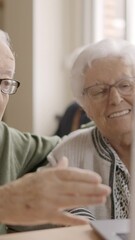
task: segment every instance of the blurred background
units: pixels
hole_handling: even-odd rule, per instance
[[[71,54],[77,48],[89,43],[109,37],[121,38],[126,39],[135,44],[135,13],[134,15],[135,4],[135,0],[0,0],[0,28],[8,32],[12,42],[12,46],[16,59],[16,69],[15,78],[21,82],[21,86],[16,95],[12,96],[3,120],[11,126],[23,131],[28,131],[39,134],[52,135],[58,127],[58,118],[62,115],[69,104],[74,101],[70,86],[70,77]]]

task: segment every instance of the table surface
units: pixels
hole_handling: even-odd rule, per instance
[[[0,236],[0,240],[50,240],[73,240],[101,240],[101,239],[94,231],[90,226],[91,225],[85,225],[83,226],[78,226],[59,228],[51,229],[34,231],[19,233],[15,233],[3,235]]]

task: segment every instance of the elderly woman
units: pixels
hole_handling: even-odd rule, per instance
[[[48,159],[52,165],[56,165],[62,156],[66,156],[69,160],[69,165],[84,169],[89,169],[94,171],[101,175],[103,183],[110,186],[113,191],[105,204],[93,207],[86,208],[90,219],[102,219],[129,218],[130,189],[129,185],[130,179],[130,158],[132,139],[133,104],[135,92],[135,46],[123,40],[104,40],[88,46],[80,53],[75,62],[72,69],[72,87],[74,95],[77,100],[86,112],[89,118],[93,119],[95,126],[90,128],[78,130],[63,139],[62,143],[57,146],[48,157]],[[83,215],[83,209],[79,213]],[[73,210],[74,214],[77,210]]]

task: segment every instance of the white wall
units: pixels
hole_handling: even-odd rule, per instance
[[[34,41],[34,55],[33,66],[34,93],[33,97],[34,103],[34,131],[39,133],[52,134],[56,130],[57,122],[55,116],[60,115],[64,112],[65,108],[72,100],[71,90],[70,86],[69,75],[65,66],[66,58],[73,49],[78,46],[82,44],[81,40],[82,40],[81,30],[82,28],[82,17],[80,17],[82,9],[81,7],[82,1],[78,1],[68,0],[65,1],[61,0],[34,0],[34,33],[33,37]]]
[[[135,16],[134,12],[135,6],[135,1],[133,0],[127,0],[126,5],[126,39],[132,43],[135,44],[135,26],[134,28]]]
[[[57,126],[56,115],[61,115],[64,111],[66,107],[73,99],[70,87],[69,74],[65,64],[71,52],[77,47],[81,46],[84,42],[83,34],[84,14],[84,2],[88,2],[88,0],[25,0],[4,0],[4,29],[10,34],[16,55],[16,60],[17,64],[15,77],[21,82],[21,86],[16,95],[11,97],[10,103],[5,115],[5,121],[12,126],[24,131],[32,131],[39,134],[43,134],[52,135]]]
[[[10,97],[10,101],[5,115],[5,121],[10,125],[19,129],[23,131],[32,131],[33,126],[32,101],[32,78],[33,80],[32,71],[32,67],[33,69],[32,62],[32,24],[33,26],[32,19],[33,14],[32,9],[32,0],[4,0],[4,15],[3,13],[4,18],[3,20],[4,30],[8,32],[10,36],[12,41],[13,49],[15,51],[16,63],[16,71],[15,78],[21,82],[21,86],[16,95]]]

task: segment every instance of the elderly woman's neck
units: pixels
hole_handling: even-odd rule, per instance
[[[131,152],[131,148],[132,138],[131,134],[125,134],[124,136],[118,137],[117,136],[117,140],[113,141],[112,139],[109,139],[109,141],[111,145],[115,150],[120,158],[126,166],[130,173],[130,166]]]

